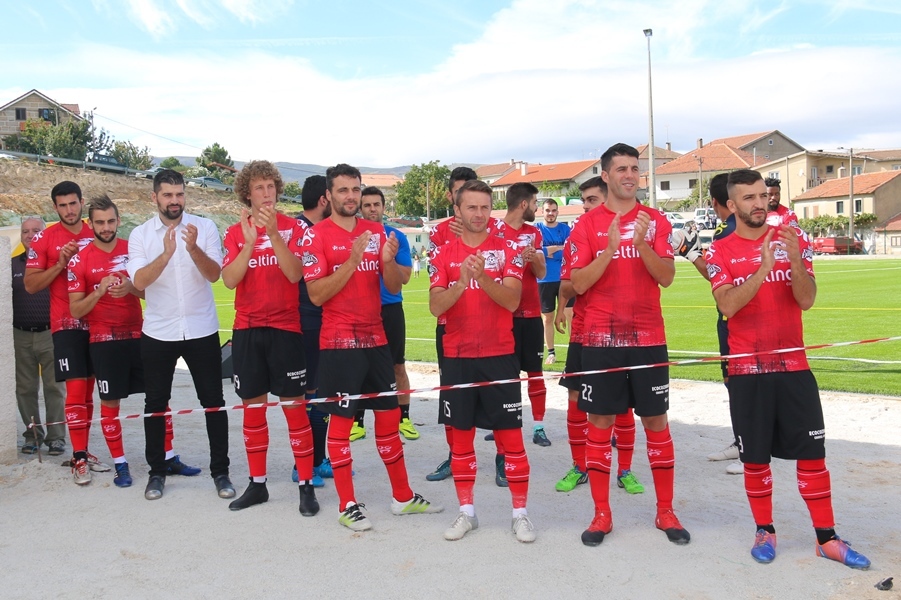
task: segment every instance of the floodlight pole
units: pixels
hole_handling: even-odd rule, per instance
[[[651,51],[650,42],[653,34],[652,29],[644,29],[643,32],[647,39],[648,57],[648,107],[649,137],[648,150],[649,172],[648,181],[649,203],[650,207],[657,208],[656,191],[655,164],[655,149],[653,119],[652,85],[651,68]]]

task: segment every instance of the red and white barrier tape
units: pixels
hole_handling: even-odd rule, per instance
[[[242,410],[249,407],[255,408],[312,404],[340,401],[361,400],[405,394],[420,394],[430,392],[475,388],[524,382],[532,380],[548,380],[589,375],[630,371],[668,366],[680,366],[711,362],[719,362],[725,359],[743,358],[771,354],[780,354],[829,348],[850,346],[901,340],[901,336],[890,337],[788,348],[769,351],[712,356],[699,358],[640,365],[566,373],[551,373],[533,377],[517,378],[428,387],[419,389],[390,391],[282,402],[277,401],[248,405],[241,404],[229,406],[172,410],[163,412],[145,413],[117,416],[115,420],[139,419],[143,418],[218,412],[233,410]],[[44,425],[64,424],[65,422],[44,423]],[[92,422],[101,422],[100,417]]]

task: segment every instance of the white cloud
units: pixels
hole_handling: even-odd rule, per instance
[[[498,162],[513,158],[537,162],[580,159],[615,142],[644,143],[647,137],[647,42],[641,30],[653,26],[655,135],[658,146],[670,139],[676,148],[692,148],[695,141],[777,128],[803,145],[901,146],[894,129],[883,125],[896,111],[893,100],[901,95],[901,80],[886,76],[885,65],[898,64],[901,53],[897,49],[788,47],[729,60],[698,56],[695,48],[703,31],[753,17],[752,4],[734,0],[719,3],[695,0],[670,7],[627,2],[518,0],[492,17],[478,41],[456,46],[444,62],[425,74],[336,80],[308,62],[270,46],[235,49],[227,56],[190,47],[178,55],[121,50],[95,44],[81,46],[41,68],[61,77],[89,65],[104,64],[93,87],[41,90],[63,101],[98,107],[97,113],[200,149],[217,140],[238,160],[257,158],[326,164],[343,161],[366,166],[393,166],[439,159],[445,162]],[[196,154],[195,150],[97,118],[97,124],[162,156]],[[9,80],[26,82],[30,63],[10,63]],[[842,74],[853,73],[857,86],[844,85]],[[197,1],[179,0],[189,10],[202,10]],[[170,72],[160,65],[179,65]]]
[[[277,15],[283,14],[293,4],[293,0],[221,0],[223,7],[244,23],[249,23],[253,24],[262,22],[270,19]]]
[[[144,29],[154,37],[158,39],[167,35],[175,30],[175,22],[170,14],[164,10],[153,0],[128,0],[131,17]]]

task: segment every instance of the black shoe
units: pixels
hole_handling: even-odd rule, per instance
[[[233,501],[229,505],[229,509],[233,511],[241,510],[251,506],[264,503],[268,501],[269,497],[268,491],[265,482],[261,483],[254,482],[251,480],[241,497]],[[217,480],[218,485],[219,478],[226,477],[221,475]],[[220,496],[222,496],[222,491],[220,488]]]
[[[151,475],[145,489],[145,499],[150,500],[155,500],[162,497],[165,484],[165,477],[156,475]]]
[[[214,483],[219,497],[225,499],[231,498],[235,497],[236,493],[235,489],[227,474],[215,476],[214,479]]]
[[[315,491],[312,484],[305,484],[300,486],[299,487],[299,495],[300,499],[299,508],[301,515],[306,516],[315,516],[319,511],[320,507],[315,495]]]
[[[187,465],[181,462],[179,454],[173,457],[173,458],[166,461],[167,465],[167,475],[195,476],[201,473],[201,469],[199,468]]]
[[[495,480],[498,487],[509,487],[505,469],[505,456],[497,453],[495,462],[496,464],[496,476]]]
[[[495,437],[494,432],[489,432],[491,433],[486,434],[484,438],[485,441],[494,441],[495,439]]]

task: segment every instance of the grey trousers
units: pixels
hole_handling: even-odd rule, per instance
[[[26,426],[31,424],[32,415],[36,425],[35,429],[26,429],[23,435],[27,441],[38,443],[44,441],[65,440],[66,427],[65,422],[65,385],[55,381],[53,344],[50,330],[39,332],[29,332],[13,328],[13,332],[16,368],[16,394],[18,409],[23,422]],[[43,392],[47,422],[60,424],[47,426],[46,435],[42,423],[39,402],[39,383],[43,383]]]

